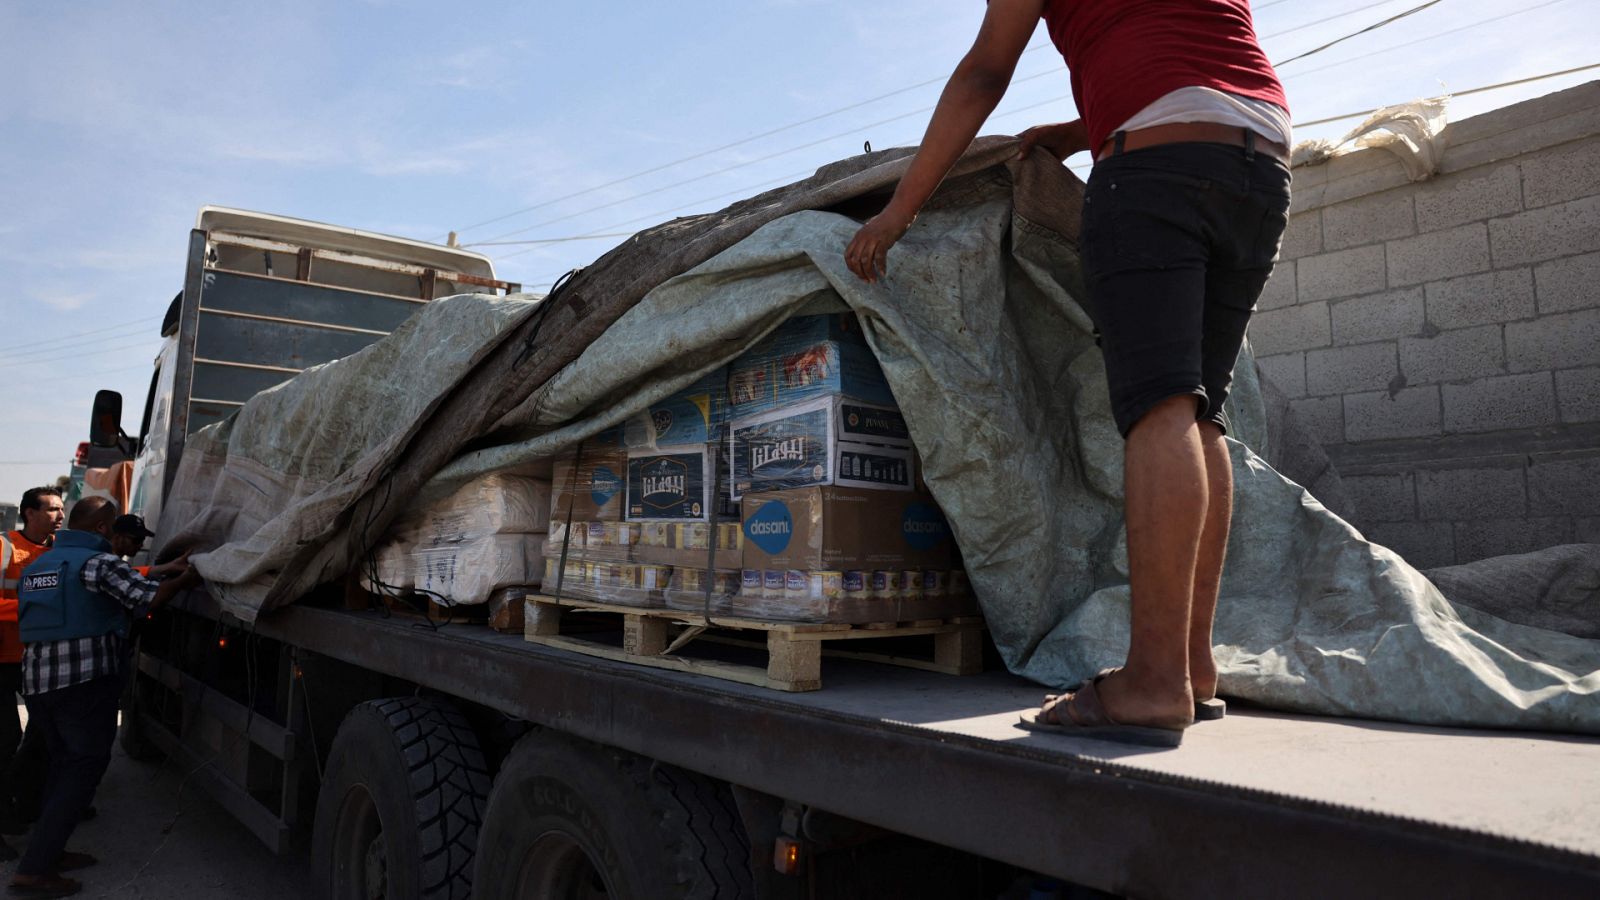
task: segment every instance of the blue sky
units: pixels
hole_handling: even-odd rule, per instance
[[[577,4],[384,0],[255,4],[0,1],[0,256],[9,277],[0,297],[0,322],[10,350],[0,362],[0,501],[15,502],[25,488],[66,472],[97,387],[118,389],[126,396],[125,428],[138,423],[162,312],[180,286],[187,235],[202,204],[237,206],[429,240],[459,230],[462,242],[564,238],[630,232],[679,215],[707,212],[856,152],[917,142],[940,82],[866,101],[947,74],[969,43],[983,12],[980,0],[773,1]],[[1600,0],[1443,0],[1424,11],[1281,69],[1297,123],[1599,62]],[[1425,0],[1264,0],[1256,5],[1256,26],[1270,57],[1279,61],[1421,4]],[[1047,46],[1024,55],[1017,81],[985,131],[1002,134],[1075,116],[1060,58]],[[621,241],[608,238],[486,248],[502,277],[538,287]],[[1452,121],[1599,77],[1593,71],[1455,100]],[[1344,133],[1351,120],[1297,131],[1296,139]]]

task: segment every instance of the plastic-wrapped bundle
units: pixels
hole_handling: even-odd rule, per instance
[[[374,563],[378,583],[373,583],[371,570],[363,571],[363,579],[368,589],[378,593],[407,590],[438,595],[450,606],[485,603],[496,589],[513,586],[539,586],[543,574],[545,534],[491,534],[465,540],[434,544],[417,544],[404,541],[392,541],[376,551]]]
[[[552,499],[550,481],[515,475],[493,473],[472,480],[444,499],[423,509],[405,514],[390,529],[390,536],[416,544],[435,545],[471,540],[502,533],[541,534],[548,531]]]

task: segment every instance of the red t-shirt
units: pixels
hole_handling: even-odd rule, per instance
[[[1047,0],[1043,15],[1052,40],[1063,56],[1070,71],[1074,98],[1087,128],[1091,152],[1097,151],[1112,131],[1154,101],[1175,90],[1187,87],[1206,87],[1273,103],[1287,110],[1287,99],[1275,72],[1257,41],[1247,0]]]

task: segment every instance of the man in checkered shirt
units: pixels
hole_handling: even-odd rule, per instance
[[[92,496],[75,504],[65,529],[58,531],[54,547],[23,569],[19,593],[19,623],[25,647],[22,664],[22,690],[29,712],[29,729],[42,728],[49,751],[50,767],[41,814],[9,889],[11,896],[62,897],[77,893],[82,885],[60,873],[94,864],[92,855],[64,850],[66,843],[91,800],[111,758],[126,657],[125,648],[129,617],[163,605],[181,590],[199,583],[198,575],[183,562],[176,577],[159,582],[141,576],[112,551],[108,538],[118,513],[115,502]]]

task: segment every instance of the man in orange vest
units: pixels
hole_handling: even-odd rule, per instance
[[[19,633],[17,584],[23,568],[48,549],[64,518],[64,505],[61,492],[53,487],[39,487],[25,491],[20,505],[23,527],[0,537],[0,821],[0,825],[16,826],[13,802],[12,766],[22,735],[21,720],[16,708],[21,685],[21,664],[23,648]],[[0,838],[0,860],[16,859],[17,853]]]

